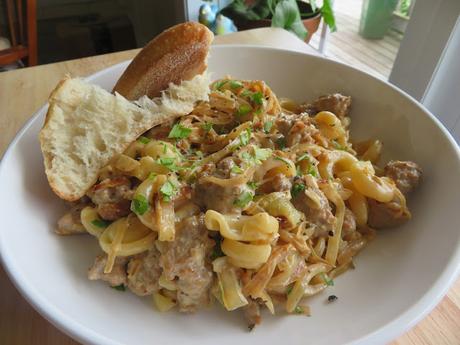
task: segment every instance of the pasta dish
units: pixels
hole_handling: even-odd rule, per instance
[[[236,80],[229,77],[212,82],[208,101],[198,101],[192,112],[172,123],[163,123],[146,132],[101,170],[97,182],[84,197],[71,205],[70,212],[59,219],[57,232],[61,234],[90,233],[99,244],[101,252],[88,272],[89,279],[105,281],[118,290],[128,289],[139,296],[152,296],[155,306],[162,312],[175,307],[181,312],[192,312],[215,301],[229,311],[242,309],[251,329],[260,322],[260,309],[265,307],[273,314],[281,312],[309,315],[308,298],[327,289],[337,276],[353,268],[353,259],[376,235],[376,229],[398,226],[412,217],[405,199],[420,181],[421,169],[411,161],[390,161],[383,167],[378,165],[383,145],[378,139],[352,143],[349,136],[351,98],[340,94],[325,95],[309,103],[297,103],[290,99],[278,98],[263,81]],[[329,296],[330,302],[337,296]]]

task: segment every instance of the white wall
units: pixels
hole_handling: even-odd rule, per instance
[[[427,89],[423,98],[423,104],[435,114],[451,132],[460,144],[460,16],[459,16],[443,54],[436,72]]]
[[[421,102],[436,116],[440,119],[456,138],[457,142],[460,142],[460,32],[460,0],[418,0],[415,4],[414,10],[396,59],[389,80]]]

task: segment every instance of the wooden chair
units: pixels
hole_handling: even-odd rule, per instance
[[[27,66],[33,66],[37,64],[37,45],[36,0],[6,0],[7,18],[9,33],[9,37],[11,44],[11,48],[0,50],[0,66],[10,64],[19,60],[25,60]],[[25,5],[25,14],[24,11],[24,3]]]

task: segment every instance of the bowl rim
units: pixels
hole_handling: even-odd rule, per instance
[[[460,275],[460,245],[458,245],[439,277],[419,300],[394,319],[378,328],[363,335],[347,343],[348,344],[385,343],[394,339],[414,326],[432,310],[434,309]],[[27,281],[23,274],[15,269],[14,258],[6,255],[4,250],[5,244],[0,230],[0,261],[11,282],[27,302],[47,320],[70,337],[86,344],[104,344],[117,345],[121,343],[86,327],[48,303],[46,299],[31,285]],[[212,45],[210,55],[214,49],[220,50],[231,49],[274,51],[279,53],[303,56],[316,60],[326,60],[330,63],[343,66],[357,73],[367,76],[389,87],[406,98],[423,112],[443,134],[453,149],[460,162],[460,148],[450,133],[438,119],[424,106],[407,93],[389,82],[357,68],[325,57],[292,50],[263,46],[239,44]],[[8,159],[16,145],[42,113],[47,110],[48,102],[46,102],[22,127],[8,146],[0,160],[0,178],[5,167],[4,162]],[[109,74],[123,65],[127,65],[132,60],[126,60],[96,72],[81,79],[91,82],[104,74]]]

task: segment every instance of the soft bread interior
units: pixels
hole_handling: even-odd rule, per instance
[[[112,158],[121,153],[144,132],[155,126],[191,112],[196,102],[208,99],[209,87],[209,77],[205,73],[177,85],[173,84],[157,98],[152,100],[145,96],[136,103],[132,103],[119,94],[112,94],[98,86],[90,84],[80,79],[66,78],[60,82],[51,95],[45,124],[40,133],[40,141],[45,163],[45,170],[50,186],[57,195],[68,201],[74,201],[84,196],[87,190],[96,182],[100,169],[109,163]]]

